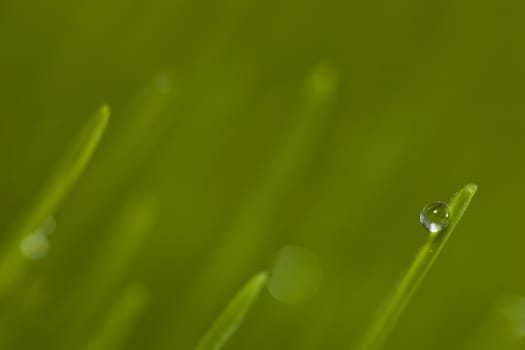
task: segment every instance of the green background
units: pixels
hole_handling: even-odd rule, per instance
[[[46,259],[27,262],[27,271],[0,301],[0,348],[10,349],[191,349],[233,294],[256,272],[270,268],[278,249],[289,244],[305,247],[317,256],[325,273],[320,291],[311,301],[297,305],[282,305],[265,291],[226,349],[350,349],[366,329],[427,236],[418,221],[419,210],[430,201],[447,199],[466,182],[478,183],[479,192],[386,345],[386,349],[519,349],[525,332],[525,268],[523,222],[525,48],[522,3],[517,1],[275,1],[199,1],[183,0],[121,1],[30,1],[0,0],[0,244],[10,242],[10,226],[23,214],[89,116],[102,103],[109,103],[113,114],[103,140],[84,176],[56,213],[57,229],[50,237],[51,248]]]

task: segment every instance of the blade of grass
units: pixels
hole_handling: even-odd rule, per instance
[[[48,323],[57,327],[65,320],[74,308],[75,317],[69,321],[67,325],[62,326],[63,333],[58,342],[57,349],[69,349],[78,348],[78,342],[82,335],[90,326],[98,311],[106,303],[112,292],[123,282],[123,278],[129,270],[143,247],[148,235],[153,232],[157,210],[156,201],[152,194],[148,192],[130,197],[119,213],[117,213],[114,222],[107,231],[105,241],[101,241],[98,248],[92,252],[90,266],[87,270],[69,291],[67,296],[62,299],[60,305],[53,310],[53,315],[49,316]],[[77,300],[83,300],[80,305]],[[93,288],[96,284],[97,288]]]
[[[177,308],[177,315],[195,314],[202,310],[202,300],[206,299],[207,286],[222,283],[226,285],[233,283],[239,271],[239,261],[246,266],[257,256],[257,251],[267,238],[279,204],[293,186],[295,179],[300,178],[302,169],[307,165],[316,144],[319,140],[319,132],[326,124],[326,116],[324,112],[330,108],[337,86],[337,74],[329,66],[321,65],[312,72],[304,84],[304,97],[296,118],[283,138],[271,146],[273,150],[264,166],[237,205],[228,225],[200,273],[196,274],[197,278],[187,292],[191,300]],[[183,316],[175,319],[176,329],[187,323]],[[240,249],[232,249],[232,247],[243,247]]]
[[[151,163],[156,156],[155,151],[171,130],[173,123],[177,120],[171,112],[176,95],[176,89],[171,86],[176,84],[170,74],[166,73],[158,75],[147,84],[142,89],[121,111],[112,117],[113,122],[119,127],[113,130],[111,136],[104,143],[104,150],[97,155],[97,161],[90,166],[90,170],[82,179],[83,186],[76,190],[77,198],[82,198],[83,203],[97,203],[97,206],[83,206],[82,210],[68,210],[67,214],[70,227],[69,234],[61,238],[61,247],[72,246],[78,243],[79,236],[86,235],[86,229],[95,218],[101,218],[113,210],[114,206],[131,193],[130,187],[136,186],[138,177],[144,177],[144,171],[151,173]],[[104,193],[104,201],[100,201],[100,193]]]
[[[449,226],[443,231],[429,235],[428,239],[416,256],[412,264],[383,310],[374,321],[362,340],[357,346],[356,350],[376,350],[381,348],[390,334],[410,300],[441,251],[458,223],[464,214],[477,190],[477,185],[473,184],[468,184],[453,196],[449,204]]]
[[[219,350],[237,330],[241,324],[245,316],[259,295],[267,280],[268,276],[267,272],[261,272],[248,281],[229,303],[215,322],[214,322],[205,335],[200,341],[195,350]]]
[[[127,289],[118,299],[111,308],[108,314],[93,337],[83,349],[86,350],[113,350],[120,349],[124,343],[132,328],[145,309],[147,304],[148,298],[147,290],[142,285],[135,285]]]
[[[103,105],[87,122],[82,131],[70,147],[54,172],[29,210],[20,220],[16,222],[10,236],[11,242],[0,256],[0,296],[20,277],[20,273],[24,265],[24,259],[18,249],[19,241],[26,235],[32,232],[42,225],[49,216],[53,213],[73,187],[84,171],[101,139],[108,122],[110,111],[108,105]]]

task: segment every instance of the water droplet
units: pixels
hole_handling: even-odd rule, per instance
[[[337,88],[337,84],[338,76],[336,70],[331,66],[325,63],[320,63],[312,72],[307,82],[307,88],[310,96],[320,102],[333,95]]]
[[[165,94],[169,93],[172,89],[171,82],[167,74],[158,74],[155,78],[155,79],[154,83],[159,92]]]
[[[525,297],[514,295],[509,295],[503,296],[496,302],[496,310],[506,323],[498,322],[503,326],[510,329],[510,335],[511,335],[518,339],[525,338]]]
[[[47,254],[49,250],[49,245],[48,236],[53,233],[56,229],[56,222],[53,216],[49,216],[43,224],[37,229],[23,239],[20,245],[20,249],[23,255],[26,259],[33,260],[38,260],[44,258]]]
[[[448,226],[449,222],[449,208],[447,204],[443,202],[433,202],[422,209],[420,216],[420,222],[426,229],[432,233],[440,232]]]
[[[46,236],[40,232],[36,232],[29,235],[24,238],[19,246],[24,257],[30,260],[38,260],[44,258],[47,254],[49,250],[49,242]]]
[[[270,293],[275,299],[287,304],[295,304],[304,302],[313,297],[320,287],[322,275],[322,270],[315,254],[308,250],[297,246],[289,246],[280,250],[270,276],[267,286]]]

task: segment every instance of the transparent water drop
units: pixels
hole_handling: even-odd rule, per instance
[[[49,242],[46,236],[40,232],[36,232],[29,235],[24,238],[20,244],[20,248],[23,255],[26,259],[33,260],[38,260],[44,258],[47,254],[49,250]]]
[[[337,71],[330,65],[323,63],[319,63],[314,69],[310,75],[307,82],[307,90],[309,94],[312,98],[318,102],[325,100],[334,94],[337,89],[338,77]]]
[[[516,295],[508,295],[500,297],[496,304],[496,310],[499,314],[499,316],[506,322],[498,322],[502,327],[508,328],[510,335],[518,339],[525,338],[525,297]]]
[[[48,253],[50,245],[49,243],[48,236],[53,233],[56,229],[56,222],[53,216],[49,216],[43,224],[37,229],[30,234],[25,237],[20,244],[20,249],[24,257],[29,260],[38,260],[44,258]]]
[[[449,221],[449,208],[446,203],[437,201],[432,203],[428,205],[423,208],[420,214],[420,222],[426,229],[432,233],[436,233],[440,232],[448,227]]]
[[[267,286],[270,293],[274,298],[281,302],[288,304],[297,304],[307,301],[315,295],[321,285],[322,273],[321,267],[316,255],[312,252],[304,248],[295,246],[287,246],[279,251],[276,261],[269,278]]]

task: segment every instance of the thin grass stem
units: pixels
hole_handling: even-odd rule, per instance
[[[233,298],[209,329],[205,335],[200,341],[195,350],[220,350],[228,340],[236,331],[239,328],[247,313],[257,299],[268,278],[267,272],[261,272],[256,275],[244,285],[240,291]]]
[[[468,207],[470,202],[477,190],[477,185],[473,184],[468,184],[453,196],[449,204],[449,224],[447,228],[440,232],[430,234],[426,242],[416,256],[412,264],[398,286],[393,295],[379,315],[373,322],[371,326],[356,348],[356,350],[378,350],[383,346],[415,292],[430,269]]]

